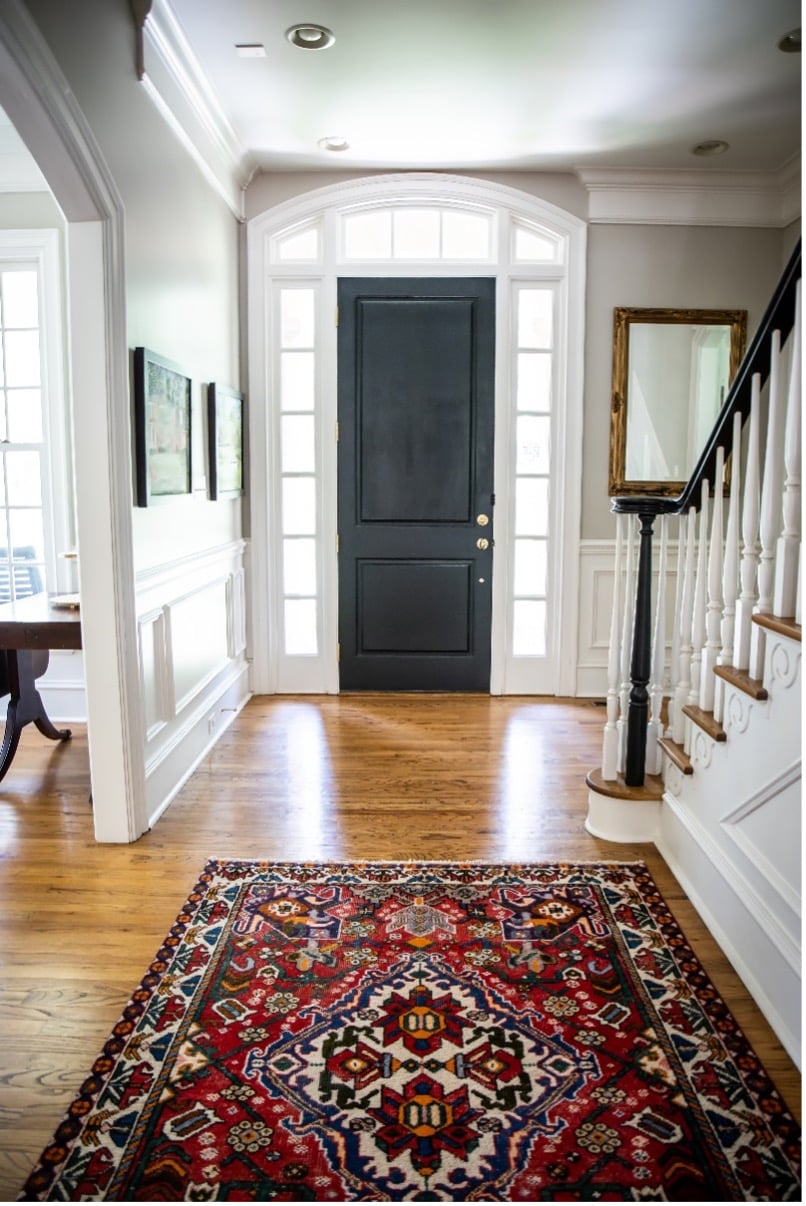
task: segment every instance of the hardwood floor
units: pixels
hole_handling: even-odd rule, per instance
[[[335,859],[644,860],[691,943],[793,1111],[800,1117],[800,1079],[795,1069],[653,846],[618,846],[587,835],[585,774],[599,763],[603,713],[589,702],[460,695],[344,695],[337,697],[260,697],[252,700],[177,796],[154,830],[130,846],[97,845],[93,837],[86,735],[77,725],[72,743],[57,746],[26,728],[14,765],[0,786],[0,960],[0,1202],[14,1197],[53,1131],[209,857],[315,860]]]

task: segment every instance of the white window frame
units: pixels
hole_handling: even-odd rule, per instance
[[[248,226],[248,247],[252,602],[250,634],[255,692],[337,692],[338,563],[336,549],[336,298],[338,277],[436,277],[489,276],[496,279],[495,544],[493,582],[491,693],[574,695],[576,667],[584,341],[585,221],[521,191],[461,177],[408,173],[366,179],[316,190],[252,218]],[[317,282],[320,289],[321,334],[317,436],[318,477],[317,528],[320,538],[320,658],[285,658],[280,645],[281,559],[279,453],[273,365],[273,291],[278,282]],[[510,658],[512,543],[514,536],[514,403],[511,372],[512,320],[511,291],[516,284],[550,283],[557,291],[553,386],[549,578],[554,627],[547,658]],[[493,219],[491,256],[488,260],[390,260],[346,261],[342,258],[341,217],[360,209],[395,205],[449,207],[489,212]],[[514,260],[514,223],[541,227],[559,243],[552,262],[532,263]],[[319,262],[279,260],[277,237],[316,221],[320,222],[322,256]]]
[[[47,587],[50,592],[71,592],[77,590],[74,563],[58,555],[75,549],[76,531],[69,416],[64,384],[67,375],[64,357],[63,332],[64,313],[63,296],[62,241],[58,228],[37,229],[0,229],[0,267],[35,267],[38,275],[40,326],[41,389],[43,428],[42,500]]]

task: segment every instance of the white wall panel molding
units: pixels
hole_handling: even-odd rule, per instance
[[[238,540],[141,571],[137,576],[137,600],[141,688],[146,725],[146,783],[150,824],[154,822],[249,697],[244,586],[246,541]]]
[[[799,175],[799,161],[776,172],[734,172],[697,170],[666,172],[649,169],[579,169],[578,175],[589,194],[589,219],[590,223],[731,226],[782,228],[800,216],[800,196],[795,177]]]
[[[581,541],[579,576],[579,615],[576,670],[576,695],[584,697],[605,697],[607,692],[607,672],[615,558],[615,540],[588,540]],[[666,580],[666,614],[669,622],[667,626],[670,636],[674,602],[675,577],[677,562],[677,541],[669,541]],[[656,558],[653,567],[653,607],[658,587],[658,566]],[[667,651],[671,646],[667,638]]]
[[[792,1059],[801,1066],[801,993],[800,946],[796,936],[786,933],[765,904],[735,870],[692,813],[667,791],[662,803],[659,835],[655,844],[700,915],[768,1020]]]
[[[740,847],[744,854],[779,895],[799,920],[801,915],[800,864],[800,847],[789,839],[786,816],[799,812],[802,775],[802,760],[798,759],[771,781],[721,817],[726,834]]]
[[[166,0],[155,0],[144,24],[142,82],[153,102],[168,125],[193,159],[210,185],[219,193],[239,220],[243,220],[243,196],[254,169],[232,126],[217,101],[213,90]]]

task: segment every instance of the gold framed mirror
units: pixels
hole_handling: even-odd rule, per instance
[[[709,436],[745,351],[747,312],[743,310],[710,310],[616,307],[614,317],[609,476],[610,496],[637,494],[675,496],[682,492]]]

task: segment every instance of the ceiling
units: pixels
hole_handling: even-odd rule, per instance
[[[371,168],[536,170],[563,171],[593,167],[778,171],[800,150],[800,54],[782,53],[776,43],[802,20],[797,0],[432,0],[166,0],[246,155],[263,170]],[[287,28],[305,21],[331,28],[335,43],[324,50],[298,49],[285,38]],[[719,157],[694,158],[691,147],[709,140],[725,140],[730,148]],[[347,140],[350,148],[336,153],[319,148],[318,140],[335,134]],[[237,43],[263,45],[266,57],[242,58],[234,50]]]

